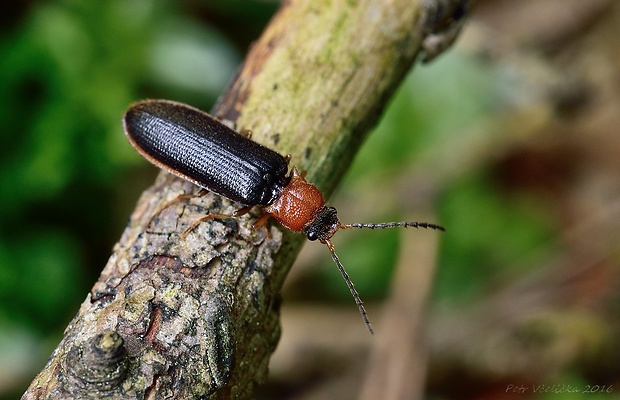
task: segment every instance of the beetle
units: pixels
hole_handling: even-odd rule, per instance
[[[306,181],[305,176],[294,167],[289,171],[290,156],[284,156],[252,140],[248,136],[236,132],[205,112],[181,103],[167,100],[143,100],[131,105],[123,117],[123,126],[126,137],[134,148],[151,163],[202,188],[228,198],[246,206],[231,216],[238,216],[257,205],[265,213],[254,222],[254,228],[263,225],[271,216],[289,230],[305,233],[308,240],[321,242],[327,246],[355,301],[369,332],[374,332],[359,295],[335,251],[331,238],[339,229],[358,228],[382,229],[396,227],[429,228],[444,231],[442,226],[424,222],[395,222],[371,224],[341,224],[335,208],[326,205],[323,196],[317,187]],[[217,214],[216,218],[231,217]],[[212,217],[208,215],[197,223]]]

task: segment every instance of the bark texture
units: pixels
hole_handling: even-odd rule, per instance
[[[162,172],[154,185],[141,196],[129,223],[103,271],[42,372],[34,380],[23,398],[198,398],[221,399],[250,397],[256,385],[266,380],[268,361],[279,339],[279,294],[284,278],[304,238],[272,225],[267,229],[252,230],[251,224],[259,211],[234,219],[206,221],[182,238],[183,231],[206,213],[232,213],[242,206],[212,194],[190,199],[186,195],[198,192],[194,186]],[[292,154],[292,163],[308,173],[307,178],[329,196],[346,169],[366,133],[375,124],[386,102],[422,50],[427,60],[451,43],[459,29],[466,2],[445,0],[343,1],[296,0],[284,2],[259,40],[252,47],[240,72],[211,113],[236,122],[238,128],[251,129],[255,140],[284,154]]]

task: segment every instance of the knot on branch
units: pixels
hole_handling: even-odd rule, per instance
[[[65,389],[71,393],[101,393],[111,392],[116,389],[126,377],[129,363],[123,338],[116,331],[109,331],[97,335],[82,343],[71,348],[65,359],[64,365]]]

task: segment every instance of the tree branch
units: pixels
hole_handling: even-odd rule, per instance
[[[212,193],[198,198],[181,198],[198,190],[192,185],[162,172],[154,185],[142,195],[127,227],[101,275],[42,372],[35,379],[23,398],[162,398],[249,398],[255,386],[266,379],[268,362],[279,338],[279,291],[304,237],[286,232],[279,226],[256,230],[250,227],[256,213],[233,220],[211,220],[200,225],[183,240],[179,238],[186,228],[207,213],[231,213],[241,207]],[[323,2],[314,0],[286,1],[249,53],[237,77],[216,106],[214,114],[237,122],[239,128],[252,128],[253,139],[284,154],[292,154],[292,162],[327,195],[332,192],[366,134],[376,122],[386,103],[424,45],[425,38],[434,38],[426,58],[454,40],[466,2],[456,0]],[[444,32],[446,41],[436,47]]]

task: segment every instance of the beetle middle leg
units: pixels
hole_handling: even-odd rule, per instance
[[[147,225],[150,225],[154,219],[158,218],[162,212],[174,204],[181,201],[188,201],[194,198],[199,198],[204,196],[210,192],[206,189],[200,189],[197,193],[193,194],[187,193],[178,195],[171,200],[170,200],[165,203],[151,216]]]
[[[180,236],[180,240],[185,240],[188,234],[190,233],[201,224],[206,221],[214,219],[220,219],[237,218],[249,212],[254,206],[247,206],[238,210],[231,214],[211,213],[200,218],[189,226]]]

